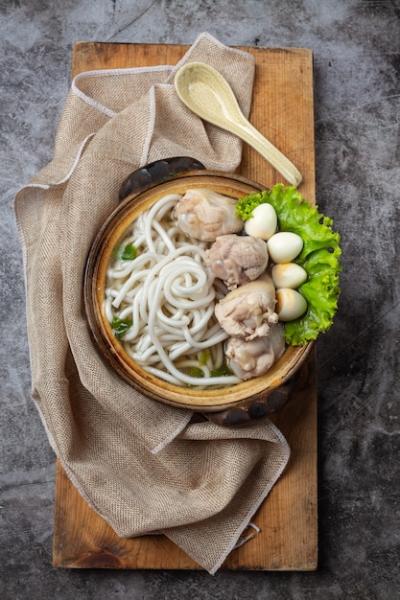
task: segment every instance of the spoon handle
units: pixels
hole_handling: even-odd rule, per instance
[[[263,156],[275,169],[281,173],[290,184],[296,187],[302,182],[302,175],[290,160],[285,156],[249,122],[243,116],[243,122],[235,123],[234,132],[239,137],[251,146]]]

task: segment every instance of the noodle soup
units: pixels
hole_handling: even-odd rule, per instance
[[[128,356],[149,373],[171,384],[202,388],[231,385],[265,374],[285,351],[284,328],[278,321],[276,289],[271,276],[267,240],[259,235],[249,234],[244,230],[244,221],[238,216],[237,199],[204,188],[187,189],[183,194],[173,193],[161,197],[132,223],[115,248],[107,271],[103,313]],[[267,228],[263,215],[261,235],[266,231],[271,241],[281,234],[275,234],[277,219],[272,208],[266,217],[275,219]],[[294,252],[301,251],[302,238],[288,233],[290,243],[297,242]],[[297,308],[291,303],[285,313],[304,310],[305,300]],[[294,251],[284,243],[285,256]]]

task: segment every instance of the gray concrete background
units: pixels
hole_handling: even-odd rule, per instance
[[[1,113],[0,174],[2,192],[0,224],[1,343],[0,348],[1,391],[0,398],[0,597],[4,600],[55,598],[59,600],[187,598],[295,600],[324,599],[395,600],[399,595],[399,354],[400,138],[400,1],[257,0],[169,0],[106,0],[86,2],[82,0],[0,0],[0,109]],[[320,520],[320,569],[315,573],[221,573],[214,577],[201,573],[157,572],[71,572],[51,569],[51,552],[54,458],[30,396],[30,379],[25,327],[22,263],[11,204],[17,188],[50,159],[55,127],[69,83],[70,53],[74,40],[189,43],[205,29],[226,43],[266,46],[301,46],[313,48],[315,59],[316,133],[318,202],[333,218],[343,237],[344,259],[341,309],[333,329],[319,342]]]

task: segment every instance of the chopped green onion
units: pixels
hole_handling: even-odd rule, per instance
[[[120,256],[121,260],[134,260],[137,256],[137,250],[133,243],[128,243],[124,248]]]
[[[212,369],[210,373],[211,377],[215,377],[228,376],[233,374],[232,372],[226,364],[224,364],[219,367]]]
[[[115,335],[118,339],[122,339],[126,333],[130,328],[132,325],[132,318],[128,317],[124,319],[120,319],[120,318],[115,316],[111,322],[111,326],[113,330]]]
[[[199,364],[203,366],[207,365],[211,357],[211,352],[207,349],[206,349],[199,352],[198,355]]]
[[[196,377],[200,378],[204,377],[204,373],[202,369],[192,366],[188,366],[190,367],[186,367],[182,368],[182,372],[191,377]]]

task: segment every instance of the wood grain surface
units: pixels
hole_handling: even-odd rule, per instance
[[[291,448],[291,457],[288,467],[253,520],[262,531],[250,541],[232,552],[223,567],[230,569],[265,570],[314,570],[317,566],[317,406],[314,372],[314,358],[303,367],[302,375],[288,403],[273,419],[287,438]],[[250,120],[263,133],[298,167],[305,180],[299,190],[311,201],[315,201],[314,127],[313,104],[312,53],[305,49],[281,49],[243,48],[256,56],[256,75]],[[57,567],[77,568],[168,569],[199,569],[198,565],[164,536],[148,536],[132,539],[120,539],[105,521],[90,508],[69,481],[61,466],[57,463],[53,555],[53,565]],[[72,75],[87,70],[177,63],[187,48],[179,45],[118,44],[80,42],[73,48]],[[269,187],[282,178],[252,149],[245,145],[240,173]]]

